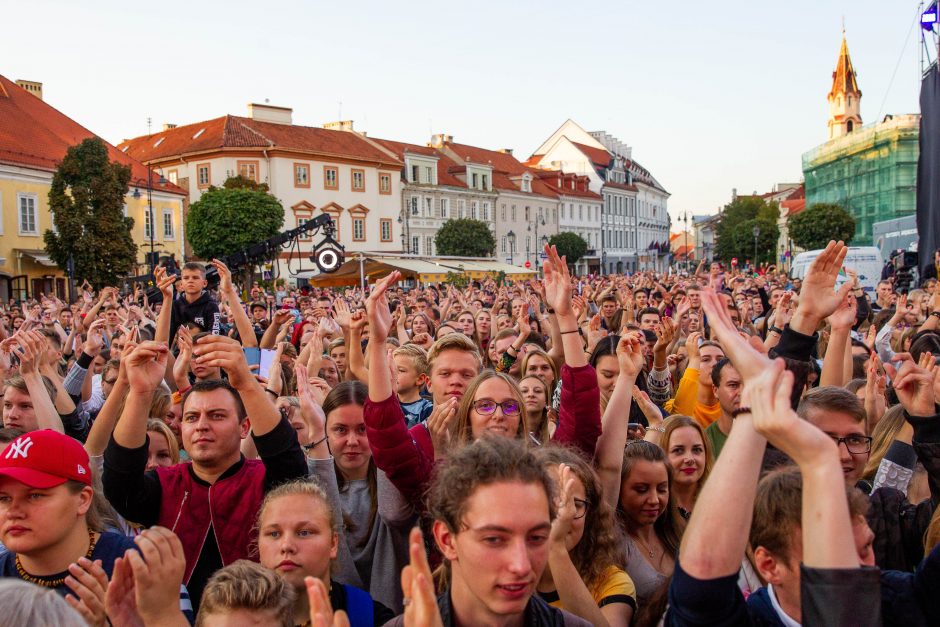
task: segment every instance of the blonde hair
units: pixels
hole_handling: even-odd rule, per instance
[[[456,350],[472,354],[476,361],[478,369],[481,368],[483,363],[481,354],[476,344],[468,337],[460,333],[449,333],[435,341],[427,355],[429,374],[433,369],[435,360],[444,352],[450,350]]]
[[[274,501],[280,498],[291,496],[303,496],[320,501],[326,510],[331,530],[334,534],[339,532],[339,528],[336,522],[334,507],[323,488],[318,483],[305,479],[297,479],[281,484],[267,493],[259,509],[256,524],[259,528],[266,508]]]
[[[429,369],[427,352],[419,346],[414,344],[406,344],[392,351],[392,357],[407,357],[419,376],[428,374]]]
[[[873,480],[883,459],[895,437],[905,423],[903,406],[899,404],[889,408],[873,429],[871,435],[873,439],[870,454],[862,475],[864,479]]]
[[[173,431],[161,420],[152,418],[147,421],[146,430],[149,434],[149,432],[159,433],[165,437],[168,445],[170,457],[174,465],[180,463],[179,444]]]
[[[241,609],[251,611],[270,612],[276,614],[281,627],[294,627],[294,606],[296,594],[292,586],[275,572],[267,569],[256,563],[243,559],[238,560],[214,573],[207,583],[202,596],[196,627],[204,626],[207,615],[228,610]]]

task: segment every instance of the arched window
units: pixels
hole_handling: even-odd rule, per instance
[[[847,123],[847,132],[850,133],[853,131],[854,125],[852,120],[848,120]]]

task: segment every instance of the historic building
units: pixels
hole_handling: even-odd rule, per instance
[[[450,219],[472,218],[485,222],[495,234],[495,218],[498,193],[493,187],[492,166],[486,165],[460,166],[444,153],[428,146],[423,146],[376,138],[368,138],[403,163],[402,174],[401,210],[397,221],[401,226],[401,252],[416,255],[433,256],[437,254],[435,239],[438,230]]]
[[[451,135],[438,134],[433,136],[429,145],[445,155],[457,164],[456,174],[464,176],[471,182],[471,186],[494,190],[497,194],[494,217],[498,258],[518,267],[529,261],[531,268],[539,264],[540,241],[543,235],[550,236],[558,232],[559,200],[557,194],[537,176],[537,172],[516,160],[510,149],[491,150],[454,142]],[[484,215],[483,220],[490,219]]]
[[[169,180],[188,190],[190,200],[195,201],[211,186],[220,186],[230,177],[239,175],[269,186],[270,192],[280,200],[285,210],[284,229],[289,229],[317,215],[329,214],[337,226],[338,239],[348,254],[361,251],[401,252],[401,177],[403,165],[400,159],[354,130],[352,121],[326,123],[323,128],[295,125],[292,121],[292,109],[264,104],[249,104],[247,118],[229,115],[183,126],[168,124],[159,132],[122,142],[118,147],[128,155],[150,165]],[[317,240],[312,237],[301,241],[301,253],[309,253]],[[285,276],[286,263],[281,263],[281,276]]]
[[[0,300],[37,298],[44,294],[52,294],[64,299],[68,298],[66,274],[46,255],[43,237],[45,231],[54,228],[48,197],[54,172],[69,148],[96,135],[44,101],[42,83],[22,81],[14,82],[0,75]],[[153,242],[155,252],[161,255],[175,254],[178,260],[183,257],[185,191],[170,182],[161,183],[158,174],[151,178],[147,167],[108,144],[109,159],[131,167],[131,179],[125,206],[126,214],[134,219],[133,238],[139,249],[138,258],[142,272],[147,266],[145,256]],[[153,225],[147,195],[147,186],[151,186]]]
[[[669,194],[650,173],[632,158],[632,148],[604,131],[588,132],[569,119],[537,148],[526,164],[543,169],[556,170],[587,176],[590,190],[603,198],[600,223],[601,239],[598,254],[602,273],[626,272],[647,269],[665,269],[669,260],[669,218],[666,205]]]
[[[872,243],[872,223],[914,213],[916,198],[916,174],[919,151],[918,141],[920,116],[916,114],[886,116],[876,123],[863,126],[859,112],[861,95],[844,35],[831,87],[827,99],[829,104],[828,141],[802,155],[802,164],[805,186],[805,206],[811,206],[816,203],[836,203],[842,205],[856,219],[856,230],[852,245],[868,245]]]

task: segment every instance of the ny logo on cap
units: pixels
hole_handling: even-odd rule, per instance
[[[33,443],[30,436],[16,440],[11,443],[5,457],[7,459],[27,458],[29,449],[32,447]]]

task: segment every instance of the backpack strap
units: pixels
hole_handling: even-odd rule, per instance
[[[372,627],[374,624],[374,607],[372,598],[368,593],[356,587],[345,584],[343,584],[346,594],[347,601],[346,606],[346,610],[352,627]]]

